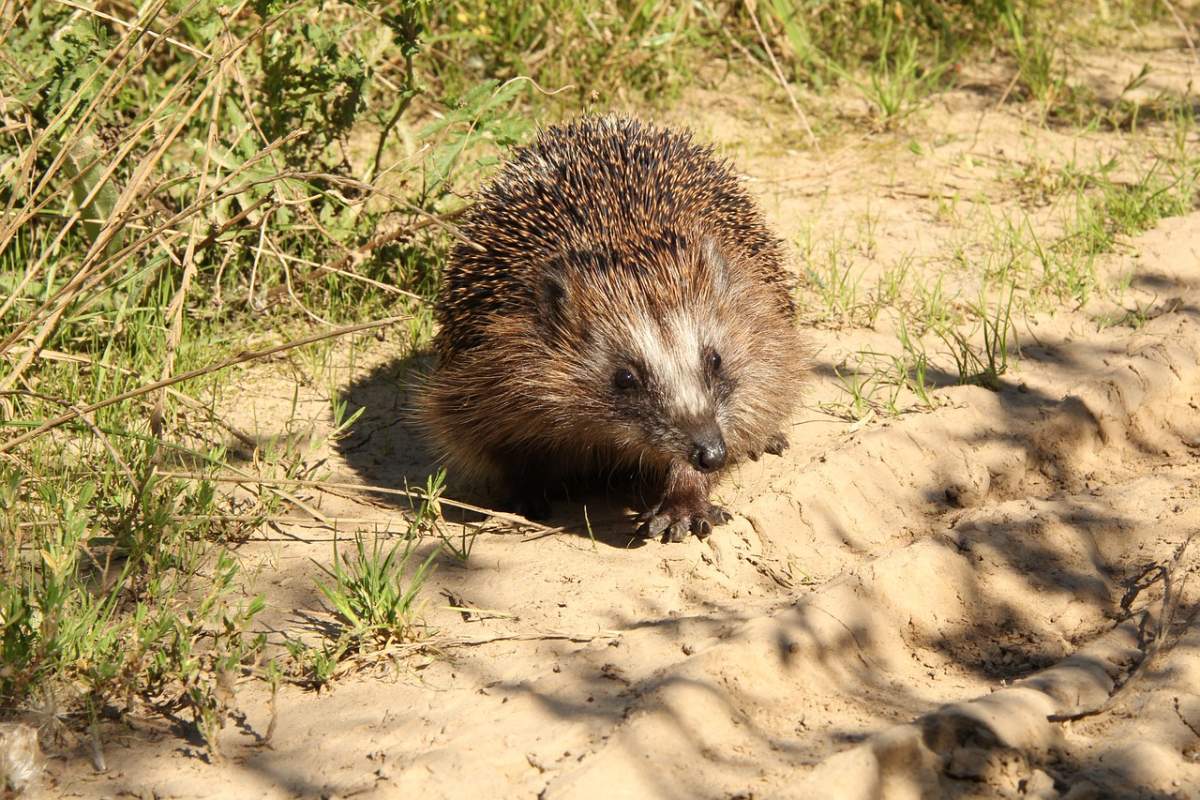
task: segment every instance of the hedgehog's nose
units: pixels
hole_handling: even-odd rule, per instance
[[[726,446],[719,434],[714,438],[702,440],[695,443],[691,459],[694,465],[703,472],[711,472],[719,469],[725,465],[727,453]]]

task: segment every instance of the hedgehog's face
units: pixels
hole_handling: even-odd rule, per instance
[[[574,254],[548,271],[537,302],[537,323],[542,333],[538,345],[545,365],[544,390],[533,399],[549,413],[544,424],[558,426],[564,440],[586,444],[592,452],[617,454],[622,460],[661,468],[682,461],[705,473],[724,468],[728,457],[745,451],[747,403],[738,385],[762,379],[761,358],[746,327],[754,325],[763,295],[752,291],[747,278],[729,267],[712,242],[700,236],[697,248],[682,237],[662,236],[633,256],[603,251]]]
[[[713,326],[699,323],[703,315],[687,309],[674,309],[662,318],[639,317],[629,321],[628,328],[615,338],[593,379],[605,384],[601,388],[608,400],[612,431],[618,439],[627,440],[656,461],[685,460],[698,470],[712,473],[726,464],[727,445],[721,421],[724,408],[735,386],[718,337],[713,336]]]
[[[772,349],[787,350],[786,340],[763,331],[780,324],[772,296],[757,289],[750,272],[732,267],[708,238],[662,235],[640,247],[569,253],[544,271],[533,310],[535,360],[541,367],[539,385],[528,401],[541,410],[540,431],[531,431],[594,454],[596,458],[663,469],[682,462],[706,474],[724,468],[729,458],[742,456],[761,435],[756,426],[773,393],[762,388],[786,382],[780,367],[791,358]]]

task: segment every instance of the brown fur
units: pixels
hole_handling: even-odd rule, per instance
[[[726,165],[685,135],[611,117],[587,119],[545,132],[534,146],[519,151],[494,184],[482,192],[462,231],[482,251],[462,244],[454,250],[439,305],[438,365],[424,392],[423,419],[455,470],[502,473],[515,489],[571,475],[637,470],[657,500],[644,519],[643,532],[679,538],[688,531],[703,534],[727,517],[706,498],[720,471],[705,474],[687,461],[695,430],[716,420],[731,462],[785,446],[780,431],[795,404],[802,374],[802,352],[779,241],[769,233],[757,208]],[[647,350],[682,368],[655,375],[647,366],[642,393],[635,398],[613,386],[612,372]],[[689,364],[702,371],[706,352],[719,352],[720,369],[702,373],[683,370]]]

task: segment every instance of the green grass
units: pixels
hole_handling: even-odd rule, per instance
[[[1066,82],[1066,69],[1052,27],[1035,13],[1033,8],[1022,8],[1014,4],[1004,9],[999,16],[1010,37],[1011,45],[1011,54],[1016,63],[1015,85],[1040,106],[1043,114],[1047,113],[1055,103]]]
[[[1140,327],[1149,319],[1174,308],[1171,303],[1140,299],[1123,303],[1130,278],[1107,278],[1103,267],[1112,254],[1128,253],[1127,241],[1169,217],[1189,213],[1200,205],[1200,159],[1185,144],[1195,127],[1189,114],[1164,115],[1151,136],[1126,152],[1086,166],[1073,160],[1056,167],[1035,158],[1010,177],[1021,204],[996,208],[986,201],[975,201],[970,215],[937,213],[936,218],[955,229],[944,257],[923,259],[918,270],[910,256],[892,253],[875,271],[872,290],[859,291],[868,268],[856,256],[879,259],[880,246],[870,216],[850,240],[838,230],[822,239],[810,232],[802,246],[808,266],[801,285],[806,321],[820,325],[895,331],[898,340],[889,348],[854,352],[840,362],[834,372],[839,398],[821,405],[826,411],[854,422],[938,406],[938,394],[927,380],[935,363],[961,384],[975,384],[999,391],[1019,355],[1016,323],[1025,316],[1086,308],[1099,327]],[[925,280],[909,279],[915,271]]]
[[[1063,20],[1047,4],[1014,0],[876,0],[659,3],[617,1],[295,3],[134,2],[85,10],[45,0],[19,4],[0,33],[0,635],[0,710],[44,709],[60,725],[85,728],[102,714],[183,713],[211,747],[227,711],[230,676],[324,686],[357,659],[426,636],[417,612],[430,559],[413,556],[421,544],[455,562],[468,562],[478,531],[446,527],[439,511],[440,479],[430,481],[404,532],[391,542],[350,531],[314,596],[339,622],[330,638],[269,643],[255,622],[266,602],[248,591],[235,549],[273,517],[305,507],[286,481],[311,479],[311,424],[301,418],[299,384],[320,387],[336,438],[356,421],[338,368],[358,353],[348,326],[382,319],[398,356],[429,344],[432,302],[464,198],[538,122],[610,106],[667,106],[689,86],[719,87],[726,73],[757,77],[764,97],[794,98],[828,131],[838,115],[822,104],[843,89],[867,102],[878,132],[914,124],[929,95],[951,84],[966,60],[1012,59],[1017,100],[1032,99],[1050,120],[1108,119],[1108,127],[1131,130],[1131,117],[1176,125],[1170,168],[1121,184],[1106,173],[1056,176],[1046,196],[1076,198],[1062,237],[1043,240],[1014,223],[1006,246],[1015,264],[995,268],[1032,297],[1084,300],[1098,289],[1091,261],[1119,240],[1193,204],[1196,180],[1185,105],[1164,100],[1148,111],[1127,99],[1104,109],[1070,86]],[[866,285],[846,242],[836,241],[807,263],[814,318],[834,326],[870,325],[899,314],[898,353],[870,355],[842,371],[851,416],[936,405],[924,337],[945,337],[965,379],[992,385],[1009,364],[1011,308],[963,306],[940,282],[918,284],[908,261],[878,252],[879,217],[866,216],[854,244],[864,259],[893,258],[880,279]],[[244,361],[283,356],[297,386],[276,438],[257,442],[220,415]],[[1141,18],[1140,4],[1113,2],[1113,28]],[[248,475],[263,481],[241,496],[217,481]]]
[[[964,331],[955,327],[938,332],[954,361],[955,373],[960,384],[976,384],[995,391],[1001,388],[1001,377],[1008,371],[1011,352],[1017,352],[1016,333],[1012,318],[1012,307],[1014,290],[1010,289],[1008,296],[990,307],[988,301],[982,297],[969,309],[971,318],[978,322],[973,330]]]
[[[1200,161],[1193,157],[1177,158],[1156,158],[1141,173],[1119,181],[1114,175],[1121,166],[1116,157],[1098,165],[1091,171],[1081,171],[1076,165],[1067,165],[1060,173],[1043,178],[1050,199],[1059,194],[1067,200],[1061,206],[1061,233],[1049,236],[1037,233],[1027,217],[1005,220],[1007,247],[1013,257],[1004,262],[1007,267],[1017,262],[1016,272],[1027,274],[1014,278],[1027,283],[1032,295],[1046,302],[1070,301],[1079,307],[1104,288],[1096,270],[1097,258],[1118,249],[1121,240],[1150,229],[1163,218],[1187,213],[1197,206],[1200,171]]]
[[[415,641],[423,635],[417,616],[417,595],[437,553],[437,549],[413,570],[408,567],[414,552],[414,540],[410,538],[397,540],[387,545],[376,535],[367,547],[365,534],[355,533],[353,554],[348,555],[342,550],[335,549],[332,568],[323,568],[331,581],[318,583],[321,593],[337,613],[346,627],[346,635],[358,648]]]
[[[862,274],[855,274],[854,268],[841,250],[840,243],[835,242],[824,255],[824,265],[807,266],[805,277],[806,284],[817,294],[819,307],[825,319],[835,324],[845,325],[850,323],[860,307],[859,294],[859,285]]]
[[[135,25],[158,31],[156,39],[55,3],[33,3],[4,34],[0,86],[8,102],[0,151],[5,213],[0,222],[0,524],[0,707],[13,709],[50,696],[69,724],[80,724],[98,709],[187,711],[209,744],[224,715],[219,684],[229,672],[253,674],[267,644],[253,622],[264,600],[248,597],[232,550],[266,519],[295,505],[285,490],[263,488],[247,506],[204,478],[241,469],[229,458],[230,428],[215,411],[230,379],[230,357],[343,324],[395,316],[411,317],[402,347],[421,346],[432,329],[429,305],[449,241],[443,221],[463,205],[457,189],[529,128],[516,111],[522,87],[490,78],[453,93],[435,86],[424,38],[429,6],[409,3],[380,16],[351,6],[249,4],[195,7],[179,19],[160,3],[142,6]],[[337,559],[325,596],[375,626],[410,607],[379,595],[407,564],[393,553],[374,574],[371,548],[363,559]],[[294,406],[281,438],[232,444],[251,449],[256,468],[272,478],[299,478],[307,446]],[[302,380],[328,386],[335,437],[355,421],[329,367],[334,351],[320,341],[292,350]],[[39,432],[42,423],[91,404],[99,407]],[[195,376],[149,393],[138,389],[189,371]],[[317,677],[333,668],[305,650],[303,656]],[[304,681],[304,669],[280,673]]]
[[[883,36],[878,53],[868,64],[865,77],[861,78],[855,73],[836,67],[834,71],[859,91],[883,125],[889,127],[893,126],[918,107],[923,99],[939,86],[950,64],[935,50],[922,59],[920,35],[911,29],[897,35],[892,21],[888,20],[883,27]]]

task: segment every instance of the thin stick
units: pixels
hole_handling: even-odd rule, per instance
[[[242,222],[253,212],[272,199],[271,194],[266,194],[258,200],[243,209],[202,240],[196,247],[197,252],[201,251],[214,244],[221,235]]]
[[[807,135],[812,146],[819,151],[819,146],[814,133],[789,84],[786,79],[760,24],[752,0],[745,0],[745,5],[762,44],[774,69],[776,79],[784,90]]]
[[[162,39],[192,54],[207,60],[213,59],[210,55],[170,36],[164,36],[146,27],[136,25],[103,12],[74,3],[69,0],[57,0],[57,2],[72,8],[97,16],[127,29],[143,33],[155,39]]]
[[[201,212],[191,218],[191,229],[183,259],[183,270],[178,287],[170,301],[165,315],[170,325],[161,377],[166,380],[174,371],[177,352],[183,335],[183,310],[187,295],[197,269],[195,259],[197,242],[200,238]],[[217,138],[219,109],[225,95],[224,84],[226,65],[222,64],[216,72],[210,110],[207,144],[202,159],[196,197],[197,202],[205,195],[208,187],[211,158]],[[150,430],[156,436],[161,436],[163,419],[166,411],[166,391],[158,394],[151,413]]]
[[[973,151],[978,142],[980,133],[985,119],[988,114],[1000,110],[1018,83],[1020,76],[1019,69],[1014,75],[1004,90],[996,104],[990,109],[986,107],[982,110],[978,119],[972,141],[971,150]]]
[[[1047,719],[1053,722],[1072,721],[1104,713],[1112,709],[1125,695],[1128,688],[1143,677],[1162,649],[1166,639],[1178,615],[1181,587],[1173,583],[1185,553],[1196,534],[1194,530],[1176,549],[1170,564],[1158,568],[1164,585],[1160,609],[1157,615],[1148,609],[1141,612],[1139,621],[1134,625],[1132,617],[1123,624],[1130,625],[1136,630],[1143,630],[1148,623],[1154,625],[1154,636],[1144,645],[1142,657],[1125,678],[1114,687],[1110,695],[1098,705],[1074,712],[1051,714]],[[1194,606],[1186,621],[1189,628],[1197,610]],[[1131,603],[1136,596],[1123,605]]]
[[[1200,55],[1198,55],[1195,43],[1189,32],[1186,24],[1174,7],[1170,0],[1162,0],[1163,5],[1165,5],[1173,17],[1180,29],[1195,61],[1200,65]]]
[[[231,476],[211,476],[198,473],[180,472],[161,472],[162,476],[171,478],[236,483],[257,483],[268,486],[272,485],[299,486],[321,490],[328,489],[346,489],[364,492],[402,496],[412,499],[431,499],[424,491],[419,489],[404,490],[358,483],[303,480],[299,479],[247,478]],[[533,521],[519,515],[500,511],[438,496],[437,502],[442,504],[530,527],[543,532],[556,532],[560,530]]]
[[[370,181],[380,173],[380,166],[387,140],[391,132],[413,100],[420,92],[415,86],[414,63],[414,54],[407,50],[404,56],[406,65],[406,84],[396,109],[384,126],[380,134],[367,180]]]
[[[253,438],[217,415],[207,404],[175,389],[168,387],[165,392],[197,410],[205,412],[211,421],[231,434],[244,445],[254,450],[260,445]],[[93,369],[98,366],[95,358],[65,352],[43,349],[37,357],[42,360],[63,362],[82,365]],[[116,365],[104,365],[104,368],[131,375],[133,371]],[[24,352],[18,348],[14,352]]]
[[[222,361],[140,387],[100,401],[47,421],[37,428],[0,444],[0,453],[4,453],[76,418],[81,414],[89,413],[160,389],[217,371],[236,364],[259,359],[281,352],[329,339],[382,327],[411,319],[410,315],[400,315],[374,321],[341,327],[261,350],[241,353],[227,358]]]
[[[437,216],[428,216],[411,224],[398,229],[377,235],[330,266],[291,257],[291,260],[319,269],[322,273],[310,272],[296,278],[296,284],[303,284],[324,273],[338,274],[375,284],[370,279],[345,271],[357,258],[362,258],[372,251],[384,245],[403,238],[431,225],[445,225],[448,220],[454,219],[469,210],[469,206]],[[385,290],[403,295],[422,302],[427,302],[425,297],[398,288],[379,284]],[[281,287],[276,287],[272,294],[280,292]]]
[[[598,640],[609,640],[621,638],[623,632],[614,630],[601,630],[594,634],[587,634],[555,631],[500,634],[478,637],[435,637],[411,642],[389,645],[379,650],[360,656],[354,656],[344,664],[351,665],[356,662],[374,661],[380,658],[443,648],[480,646],[498,642],[519,641],[567,641],[577,643],[586,643]]]
[[[461,637],[428,640],[425,644],[442,647],[454,646],[459,647],[477,646],[502,641],[548,641],[557,640],[584,643],[602,639],[614,639],[619,638],[623,635],[621,631],[609,630],[598,632],[594,634],[583,634],[553,631],[528,633],[500,634],[490,636],[469,638]]]
[[[241,514],[200,514],[172,515],[171,520],[181,522],[194,522],[203,521],[226,522],[249,521],[257,518],[262,524],[283,524],[301,527],[321,527],[359,525],[364,526],[377,526],[408,525],[410,521],[402,516],[391,518],[361,517],[326,517],[327,522],[290,514],[272,515],[257,517],[251,512]],[[56,519],[17,522],[17,528],[34,529],[61,525],[61,521]],[[322,539],[317,542],[334,541],[333,539]],[[163,473],[159,472],[156,476],[163,477]],[[305,539],[307,543],[315,540]]]
[[[242,248],[258,255],[271,255],[283,262],[291,263],[310,268],[312,270],[291,278],[295,286],[302,286],[316,277],[325,274],[334,274],[363,283],[379,290],[425,303],[429,300],[418,294],[342,269],[299,257],[282,253],[269,242],[272,248],[269,252],[263,248],[232,241],[233,246]],[[274,300],[286,293],[286,287],[276,286],[268,294],[268,300]],[[349,259],[343,259],[340,263],[349,261]]]
[[[108,437],[87,414],[79,413],[79,417],[83,422],[102,443],[119,468],[123,471],[130,485],[136,485],[136,480],[132,471]],[[16,395],[25,396],[49,402],[76,412],[80,411],[78,407],[65,400],[28,390],[22,389],[0,391],[0,395]],[[54,524],[58,524],[57,520],[49,521]]]

